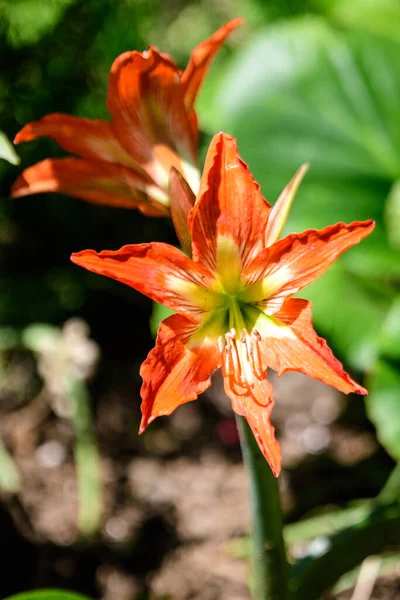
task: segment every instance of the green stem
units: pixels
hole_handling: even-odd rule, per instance
[[[254,590],[253,596],[255,600],[287,600],[287,584],[288,568],[282,531],[283,521],[278,486],[269,466],[259,449],[252,432],[245,419],[237,416],[237,423],[239,431],[244,462],[249,474],[252,518],[252,559]]]

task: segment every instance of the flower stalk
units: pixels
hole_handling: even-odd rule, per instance
[[[236,415],[236,419],[240,436],[240,440],[244,461],[248,474],[250,486],[250,498],[252,518],[252,547],[251,551],[252,563],[253,596],[254,600],[287,600],[287,590],[288,566],[283,536],[283,522],[279,491],[277,481],[262,454],[251,430],[244,417]]]

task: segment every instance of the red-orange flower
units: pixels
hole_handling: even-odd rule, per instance
[[[16,135],[15,143],[29,141],[43,136],[52,138],[65,150],[79,156],[59,159],[47,159],[25,170],[14,184],[11,193],[16,196],[55,191],[96,203],[136,208],[148,215],[169,215],[168,178],[172,165],[182,174],[196,193],[199,181],[196,145],[198,133],[194,102],[211,61],[231,31],[241,24],[241,19],[235,19],[227,23],[193,50],[187,68],[182,73],[171,58],[152,47],[144,52],[125,52],[116,59],[111,69],[108,89],[107,106],[112,118],[111,122],[80,118],[62,114],[51,114],[27,125]]]
[[[142,385],[142,415],[141,432],[156,417],[169,414],[178,406],[194,399],[210,385],[210,378],[215,369],[222,367],[226,392],[232,402],[233,410],[246,418],[254,433],[260,448],[276,476],[280,473],[281,455],[270,420],[273,401],[271,385],[266,378],[267,366],[281,373],[291,370],[301,372],[324,382],[345,393],[368,393],[348,376],[324,340],[318,337],[312,326],[310,302],[292,296],[323,274],[339,255],[369,234],[374,228],[374,221],[335,224],[322,230],[309,230],[277,241],[283,216],[300,181],[302,171],[290,183],[273,209],[260,194],[259,187],[238,155],[235,140],[224,134],[217,134],[210,145],[196,203],[189,213],[188,228],[191,238],[192,260],[174,247],[160,243],[123,246],[119,251],[83,251],[72,255],[72,260],[87,269],[121,281],[177,312],[160,324],[156,345],[141,367]]]

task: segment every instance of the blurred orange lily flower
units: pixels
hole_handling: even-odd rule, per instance
[[[374,228],[374,221],[334,224],[323,229],[294,233],[277,241],[285,217],[305,169],[301,169],[285,189],[273,209],[265,200],[247,167],[238,154],[235,140],[226,134],[216,134],[210,145],[197,199],[188,216],[188,230],[191,239],[192,259],[173,247],[161,242],[126,246],[117,251],[82,251],[72,255],[72,261],[89,270],[115,279],[130,286],[177,312],[160,324],[156,344],[141,367],[142,419],[140,433],[156,417],[169,414],[177,407],[194,399],[210,386],[210,377],[218,367],[222,367],[225,389],[232,402],[233,411],[246,418],[275,476],[281,471],[281,453],[270,418],[274,403],[271,385],[265,377],[268,366],[282,374],[290,370],[304,373],[346,393],[367,394],[366,390],[350,378],[322,338],[318,337],[312,326],[310,302],[292,296],[322,275],[341,254],[367,236]]]
[[[171,58],[152,47],[144,52],[125,52],[117,58],[112,66],[109,79],[107,105],[112,118],[111,122],[74,117],[64,114],[50,114],[40,120],[27,124],[16,136],[15,143],[26,142],[43,136],[52,138],[65,150],[79,156],[57,159],[47,159],[25,170],[13,185],[11,193],[14,197],[45,192],[59,192],[91,202],[137,209],[148,215],[160,216],[169,214],[168,180],[170,167],[175,167],[185,178],[196,194],[199,182],[196,147],[198,132],[196,116],[193,105],[207,70],[214,56],[230,33],[243,22],[240,18],[227,23],[193,50],[186,68],[182,73]]]

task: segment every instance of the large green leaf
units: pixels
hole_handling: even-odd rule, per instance
[[[369,379],[368,385],[370,393],[366,398],[366,406],[369,417],[376,427],[378,439],[397,462],[400,462],[400,374],[398,370],[388,362],[381,360],[376,365],[374,372]]]
[[[240,151],[268,199],[274,200],[301,163],[310,162],[311,166],[298,195],[285,232],[298,231],[313,227],[320,228],[335,222],[372,218],[377,222],[374,233],[344,256],[322,279],[300,295],[315,300],[315,322],[353,366],[366,368],[372,364],[378,351],[378,339],[383,318],[395,295],[393,283],[400,280],[400,255],[397,244],[388,243],[384,206],[392,185],[400,173],[400,52],[400,41],[390,37],[374,36],[363,31],[337,31],[320,18],[304,17],[273,25],[263,31],[234,58],[214,92],[214,96],[200,102],[200,120],[211,133],[221,128],[237,137]]]
[[[301,18],[273,26],[263,32],[239,54],[221,83],[212,108],[203,118],[213,131],[216,121],[239,138],[239,144],[257,175],[264,173],[264,181],[277,170],[274,177],[293,173],[301,162],[311,161],[314,178],[360,177],[393,179],[399,172],[400,162],[398,151],[400,140],[399,106],[396,99],[400,91],[399,43],[393,40],[376,37],[359,32],[350,34],[339,33],[318,18]]]

